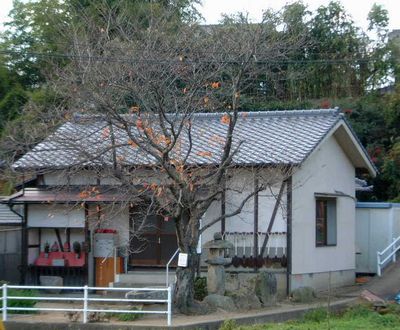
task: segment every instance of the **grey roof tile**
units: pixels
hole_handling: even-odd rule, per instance
[[[335,124],[343,118],[337,109],[314,110],[269,111],[259,112],[239,113],[239,118],[235,128],[233,145],[237,146],[240,140],[243,144],[234,158],[234,163],[240,165],[273,164],[301,164]],[[106,122],[100,118],[81,118],[64,124],[55,132],[14,163],[14,169],[63,168],[80,164],[89,165],[104,165],[111,164],[110,139],[104,137],[104,130],[107,126]],[[218,164],[222,150],[221,138],[225,137],[227,125],[221,122],[222,113],[199,113],[192,116],[192,126],[193,148],[188,160],[188,164]],[[122,162],[131,165],[154,165],[155,159],[144,152],[126,145],[128,140],[127,133],[115,126],[114,128],[117,143],[123,144],[117,151],[117,156],[123,156]],[[188,144],[187,132],[182,137],[182,152],[186,150]],[[132,124],[132,134],[139,134],[136,126]],[[211,152],[210,156],[203,156],[201,152]]]

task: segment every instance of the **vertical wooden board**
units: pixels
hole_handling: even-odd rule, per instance
[[[110,282],[114,282],[114,258],[95,258],[96,280],[96,287],[108,287]],[[123,263],[121,257],[117,257],[116,273],[119,274],[123,272]]]

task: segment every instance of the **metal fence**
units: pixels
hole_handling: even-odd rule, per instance
[[[80,287],[42,286],[23,286],[2,284],[2,317],[3,321],[7,321],[8,315],[8,311],[30,311],[63,312],[73,312],[82,313],[82,323],[88,323],[88,313],[119,313],[142,314],[167,314],[167,325],[170,326],[172,322],[172,291],[171,287],[159,288],[125,288],[103,287],[90,287],[86,286]],[[148,299],[142,298],[136,299],[124,298],[89,297],[89,291],[129,291],[130,293],[143,292],[167,292],[167,299]],[[143,310],[121,309],[117,308],[109,309],[91,308],[90,302],[115,302],[119,303],[124,302],[129,303],[133,302],[138,303],[163,303],[167,304],[167,310]],[[64,297],[60,296],[55,297],[33,296],[26,296],[8,295],[8,289],[55,290],[66,290],[75,291],[82,290],[82,297]],[[23,300],[69,302],[75,301],[82,302],[82,308],[60,308],[38,307],[12,307],[7,305],[9,300]]]
[[[400,249],[400,236],[392,239],[392,243],[391,243],[382,251],[377,251],[377,275],[380,276],[382,275],[382,269],[387,265],[389,261],[396,262],[396,254]]]
[[[17,267],[21,264],[21,232],[20,228],[6,228],[0,227],[0,280],[17,284],[20,280],[20,272]]]

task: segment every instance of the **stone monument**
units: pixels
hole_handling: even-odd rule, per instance
[[[208,249],[208,257],[206,261],[205,261],[208,265],[207,283],[208,295],[215,294],[223,296],[225,293],[225,266],[231,263],[232,258],[225,258],[225,250],[233,248],[233,244],[229,242],[222,239],[222,234],[218,232],[214,234],[214,240],[207,242],[204,246],[205,249]]]

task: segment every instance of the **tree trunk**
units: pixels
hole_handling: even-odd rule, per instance
[[[188,267],[178,267],[176,273],[177,278],[174,297],[174,307],[182,313],[186,314],[190,314],[194,312],[196,305],[194,299],[194,284],[195,276],[199,260],[199,256],[197,255],[196,248],[198,246],[193,246],[188,249],[190,251],[181,251],[184,253],[188,253]]]

